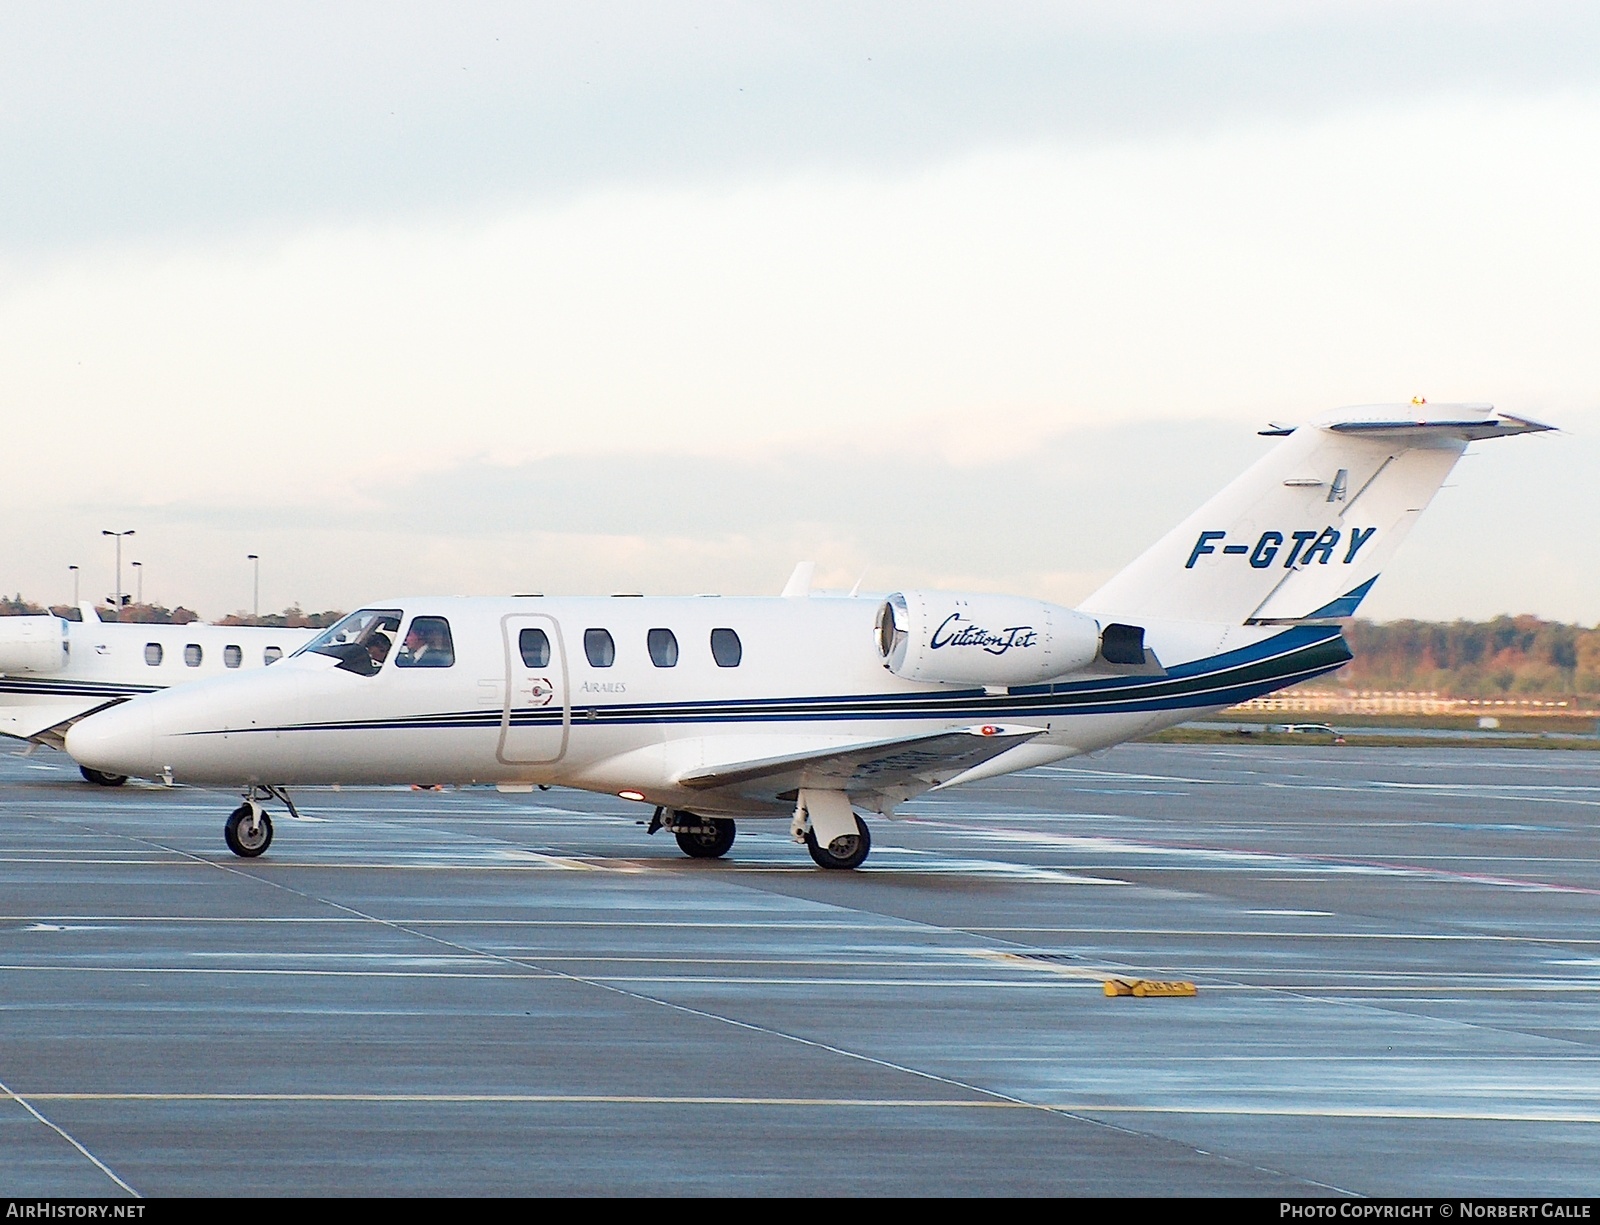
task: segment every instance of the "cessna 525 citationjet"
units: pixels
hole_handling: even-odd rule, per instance
[[[669,829],[689,856],[720,857],[734,842],[736,818],[782,818],[822,868],[856,868],[871,846],[863,813],[892,816],[897,806],[924,792],[1095,751],[1333,670],[1352,657],[1340,631],[1469,442],[1551,428],[1479,405],[1411,405],[1344,411],[1310,426],[1265,430],[1283,441],[1076,609],[1015,596],[916,590],[870,597],[811,594],[804,566],[779,598],[394,598],[360,609],[272,668],[139,697],[73,725],[65,746],[77,760],[101,771],[196,784],[240,784],[244,802],[226,819],[225,841],[240,856],[260,855],[273,838],[268,799],[295,809],[286,789],[299,784],[494,783],[511,790],[560,784],[656,806],[649,830]]]

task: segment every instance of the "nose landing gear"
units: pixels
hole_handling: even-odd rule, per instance
[[[273,837],[273,824],[269,815],[258,801],[265,799],[277,799],[284,803],[292,817],[299,818],[299,814],[286,791],[281,787],[269,785],[252,785],[244,790],[242,804],[230,814],[224,826],[224,840],[230,851],[243,858],[255,858],[264,853],[270,845]]]
[[[273,826],[269,815],[252,799],[248,799],[231,813],[224,826],[224,839],[229,849],[239,857],[252,858],[260,856],[270,845],[273,834]]]

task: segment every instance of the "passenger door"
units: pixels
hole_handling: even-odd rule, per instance
[[[506,692],[497,757],[504,764],[532,764],[558,761],[565,753],[570,730],[571,712],[564,645],[558,623],[549,616],[515,614],[501,618],[506,666]]]

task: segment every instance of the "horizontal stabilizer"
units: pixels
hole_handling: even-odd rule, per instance
[[[1441,420],[1437,419],[1350,421],[1335,422],[1327,427],[1332,431],[1343,434],[1383,435],[1397,438],[1428,433],[1474,441],[1530,433],[1553,431],[1555,427],[1500,412],[1489,419]]]
[[[936,785],[1042,734],[1043,728],[988,725],[916,736],[862,743],[689,771],[678,778],[679,785],[697,791],[757,784],[762,792],[773,795],[799,789],[876,792],[909,786],[919,791]]]

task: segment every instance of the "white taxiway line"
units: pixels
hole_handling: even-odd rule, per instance
[[[939,1098],[832,1098],[660,1095],[441,1093],[276,1093],[48,1092],[28,1095],[39,1102],[132,1102],[189,1104],[324,1104],[467,1105],[490,1104],[555,1105],[639,1105],[784,1108],[851,1108],[909,1110],[1018,1110],[1067,1113],[1078,1117],[1108,1115],[1279,1117],[1600,1124],[1600,1113],[1589,1110],[1532,1109],[1526,1110],[1491,1110],[1340,1106],[1223,1105],[1203,1103],[1151,1105],[1117,1103],[1028,1101],[999,1098],[975,1099]],[[96,1160],[95,1164],[132,1194],[137,1194]]]
[[[75,1138],[36,1109],[28,1099],[18,1094],[3,1082],[0,1082],[0,1092],[19,1105],[40,1123],[53,1131],[66,1141],[118,1186],[135,1198],[143,1198],[140,1193],[122,1179]]]

